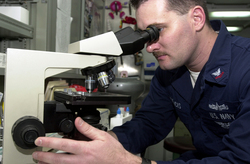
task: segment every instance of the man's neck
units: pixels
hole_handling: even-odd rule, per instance
[[[206,25],[203,30],[198,34],[199,40],[200,38],[199,44],[195,53],[192,59],[190,59],[190,62],[186,65],[188,69],[194,72],[200,72],[208,60],[214,45],[218,35],[215,31],[210,28],[209,29]]]

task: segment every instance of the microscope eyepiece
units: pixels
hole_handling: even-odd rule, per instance
[[[149,26],[144,30],[137,30],[135,31],[130,27],[129,26],[118,31],[115,34],[123,51],[123,54],[121,55],[129,55],[138,52],[143,49],[146,43],[151,43],[157,41],[159,37],[159,29],[152,25],[153,26]]]
[[[157,41],[159,37],[159,29],[154,26],[149,26],[145,29],[147,30],[138,30],[138,31],[140,34],[145,40],[147,42],[151,43]]]

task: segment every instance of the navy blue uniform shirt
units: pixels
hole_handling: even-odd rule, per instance
[[[184,66],[174,70],[168,71],[157,68],[155,75],[152,80],[149,93],[143,102],[141,108],[132,120],[119,127],[113,129],[119,140],[127,150],[133,153],[138,153],[143,151],[150,145],[155,144],[165,138],[172,129],[178,117],[186,126],[193,138],[193,142],[197,150],[196,152],[189,152],[185,153],[187,159],[185,161],[181,160],[177,160],[169,162],[173,164],[180,164],[184,163],[193,164],[215,164],[241,164],[250,163],[250,39],[231,35],[222,21],[217,20],[210,22],[215,31],[220,31],[209,58],[199,75],[194,88],[192,87],[189,70]],[[158,161],[158,163],[169,163]]]

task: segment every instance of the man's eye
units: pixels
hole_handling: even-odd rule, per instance
[[[163,31],[164,28],[159,28],[159,34],[162,30]]]

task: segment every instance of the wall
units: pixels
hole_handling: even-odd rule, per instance
[[[110,9],[106,9],[105,14],[106,25],[105,26],[105,31],[113,31],[115,32],[121,29],[118,27],[120,26],[120,22],[121,18],[119,16],[119,12],[117,16],[114,12],[114,19],[112,19],[109,15],[109,14],[111,11]],[[123,6],[122,10],[119,10],[125,12],[125,16],[123,17],[127,16],[135,18],[135,10],[133,9],[131,10],[131,14],[130,16],[129,9],[129,5],[127,4],[128,5],[123,5]],[[106,0],[105,2],[105,6],[107,7],[111,6],[109,5],[115,0]],[[128,0],[120,0],[120,1],[122,4],[127,3],[130,1]]]
[[[250,27],[247,28],[239,32],[235,33],[232,33],[239,36],[247,37],[250,38]]]

